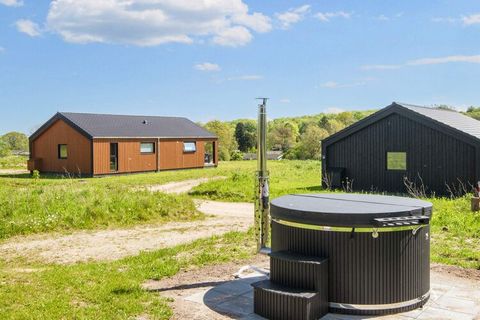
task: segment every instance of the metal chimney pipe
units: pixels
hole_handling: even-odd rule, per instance
[[[258,114],[257,133],[257,180],[255,194],[256,194],[255,209],[255,228],[257,243],[257,249],[259,253],[269,253],[271,249],[267,247],[269,240],[270,216],[269,193],[269,174],[267,168],[267,146],[266,142],[267,126],[266,103],[268,98],[258,98],[262,100],[262,102],[259,106]]]

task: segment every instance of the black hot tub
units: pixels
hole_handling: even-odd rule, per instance
[[[281,319],[269,305],[282,294],[303,298],[310,311],[300,318],[313,319],[326,313],[326,311],[349,314],[376,315],[407,311],[422,306],[429,299],[430,279],[430,249],[429,222],[432,212],[432,205],[428,202],[410,198],[374,195],[342,194],[308,194],[283,196],[271,202],[272,232],[271,274],[268,283],[254,285],[255,298],[254,303],[256,312],[267,317]],[[287,299],[281,303],[286,309],[282,312],[293,312],[287,308],[298,308],[298,304]],[[270,296],[261,293],[267,289]]]

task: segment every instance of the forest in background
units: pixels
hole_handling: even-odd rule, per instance
[[[282,151],[285,159],[319,159],[321,151],[320,141],[376,111],[375,109],[365,111],[347,111],[339,113],[321,113],[314,115],[278,118],[268,121],[268,127],[267,142],[269,150],[275,150]],[[224,121],[214,120],[201,125],[219,137],[219,157],[221,161],[236,160],[242,160],[244,153],[256,152],[256,120],[250,119],[238,119],[231,121]],[[21,154],[28,152],[28,137],[22,132],[10,132],[0,136],[0,158]],[[463,113],[480,121],[480,107],[470,107]],[[436,108],[454,110],[451,106],[441,105]]]
[[[369,110],[365,111],[347,111],[339,113],[323,113],[307,116],[279,118],[268,121],[267,143],[269,150],[283,151],[285,159],[297,159],[301,160],[312,159],[320,159],[321,151],[320,141],[365,117],[375,112],[377,110]],[[256,120],[250,119],[239,119],[226,122],[215,120],[202,124],[206,129],[216,134],[219,138],[219,158],[224,161],[233,160],[242,160],[244,153],[256,152]],[[480,121],[480,107],[470,107],[463,113]],[[454,108],[446,105],[438,105],[439,109],[455,110]]]

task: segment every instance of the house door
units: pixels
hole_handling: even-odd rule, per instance
[[[118,143],[110,143],[110,171],[113,172],[117,172],[118,170]]]

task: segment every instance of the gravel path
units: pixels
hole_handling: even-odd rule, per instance
[[[184,193],[188,192],[195,187],[203,183],[214,180],[221,180],[227,178],[219,175],[218,177],[209,178],[205,178],[195,179],[177,182],[173,182],[161,185],[153,185],[147,186],[147,190],[154,192],[161,192],[173,194],[177,194]]]
[[[246,231],[253,223],[253,203],[232,203],[195,200],[198,209],[208,217],[204,220],[189,222],[172,222],[160,225],[147,225],[126,229],[115,229],[96,231],[83,231],[75,232],[69,235],[35,235],[23,237],[14,237],[0,244],[0,255],[7,260],[18,257],[24,257],[32,260],[63,264],[91,261],[110,261],[137,254],[142,251],[150,251],[191,242],[195,240],[225,233],[231,231]],[[198,179],[179,183],[168,184],[169,188],[162,187],[162,191],[171,193],[186,192],[186,185],[192,187],[201,183],[205,179]]]

